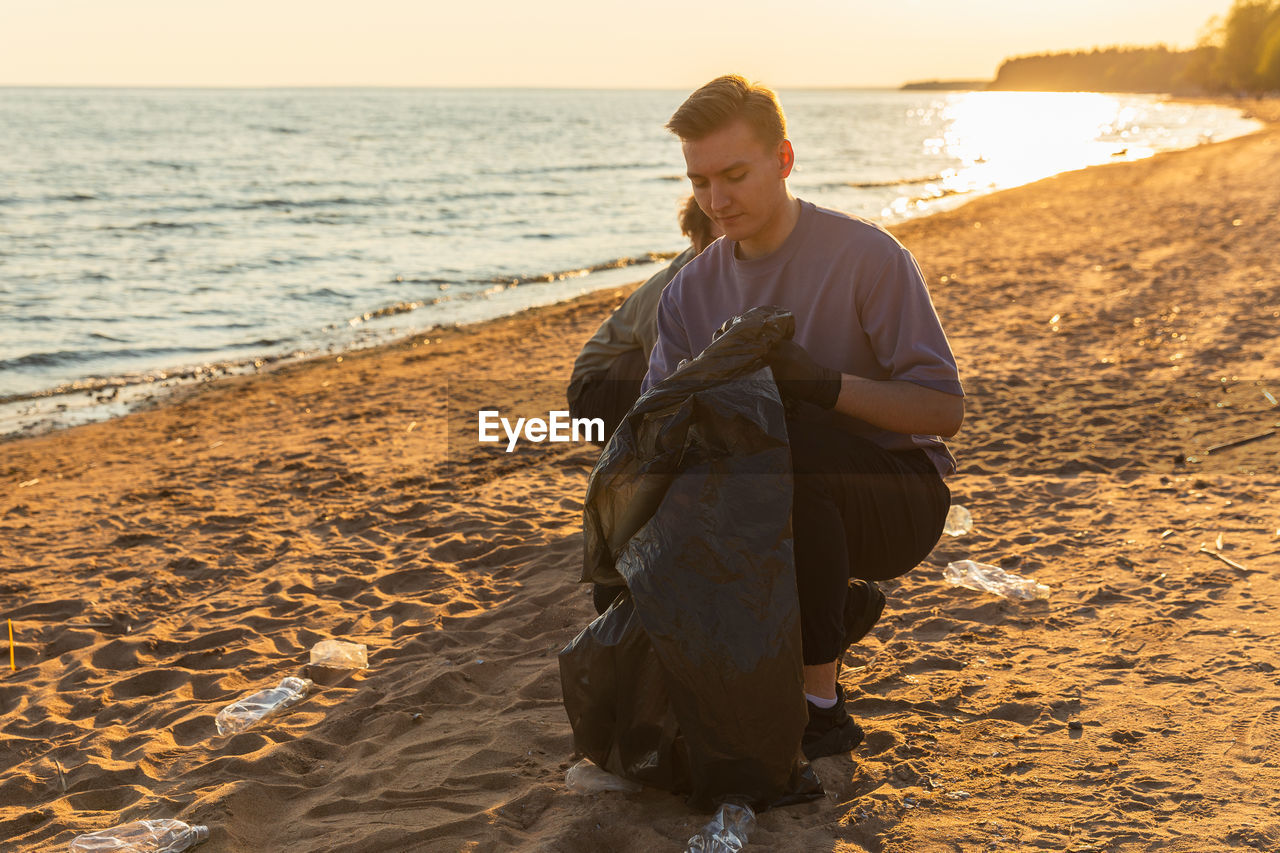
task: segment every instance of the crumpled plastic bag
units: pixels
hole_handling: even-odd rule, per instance
[[[799,750],[806,715],[802,686],[801,644],[790,525],[792,479],[783,404],[764,358],[775,343],[794,334],[794,318],[781,308],[765,307],[749,310],[694,359],[640,397],[610,441],[591,475],[584,513],[584,581],[625,585],[627,590],[560,653],[564,702],[578,749],[600,767],[625,778],[688,795],[692,806],[709,811],[729,798],[751,802],[757,809],[820,797],[823,788]]]

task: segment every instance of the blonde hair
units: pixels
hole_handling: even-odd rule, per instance
[[[697,141],[737,119],[745,121],[763,144],[771,148],[786,138],[786,120],[775,92],[759,83],[753,83],[738,75],[724,75],[704,85],[690,95],[666,123],[666,128],[683,140]]]

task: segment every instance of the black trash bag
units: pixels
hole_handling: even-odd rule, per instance
[[[576,748],[602,768],[650,786],[688,793],[690,778],[683,739],[667,695],[660,664],[641,625],[629,593],[624,589],[612,605],[586,628],[560,656],[561,675]]]
[[[579,751],[611,773],[687,795],[692,806],[709,811],[725,800],[747,801],[758,809],[821,797],[822,787],[799,750],[805,721],[801,644],[790,525],[792,479],[784,409],[771,373],[762,361],[775,343],[794,334],[794,318],[782,309],[761,306],[736,319],[702,353],[641,397],[610,440],[591,475],[584,513],[585,560],[582,581],[626,586],[627,591],[560,653],[564,702]]]

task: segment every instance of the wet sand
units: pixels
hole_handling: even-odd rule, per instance
[[[595,453],[583,444],[543,445],[510,455],[472,441],[457,417],[478,403],[553,404],[578,348],[626,289],[372,350],[204,384],[156,410],[0,445],[0,616],[14,619],[16,669],[0,679],[0,837],[11,850],[63,849],[74,834],[146,817],[174,817],[212,827],[203,851],[677,850],[708,819],[663,791],[583,796],[565,790],[563,773],[576,757],[560,700],[556,654],[594,614],[580,572],[582,499]],[[1210,451],[1280,425],[1280,340],[1279,107],[1254,105],[1272,123],[1260,133],[1219,144],[1065,174],[892,229],[920,260],[970,393],[952,492],[976,520],[971,534],[940,542],[924,565],[886,588],[889,603],[879,627],[846,657],[841,680],[869,738],[853,754],[816,761],[827,799],[763,813],[748,849],[912,852],[965,850],[1180,851],[1280,849],[1280,435]],[[216,737],[212,718],[228,702],[291,674],[315,678],[313,695],[288,713],[228,739]],[[963,557],[1005,566],[1052,586],[1049,601],[1025,605],[945,585],[940,569]],[[306,651],[326,636],[367,643],[370,669],[346,674],[309,670]]]

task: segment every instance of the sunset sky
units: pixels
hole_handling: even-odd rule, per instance
[[[909,79],[989,79],[1002,59],[1015,55],[1120,44],[1192,46],[1211,16],[1225,14],[1230,0],[900,0],[890,3],[855,0],[796,0],[788,10],[774,0],[741,0],[732,4],[661,0],[639,4],[603,3],[598,0],[492,0],[483,3],[442,0],[365,0],[355,3],[326,0],[228,0],[200,4],[175,0],[5,0],[0,5],[0,85],[285,86],[499,86],[688,88],[729,70],[778,86],[895,86]]]

